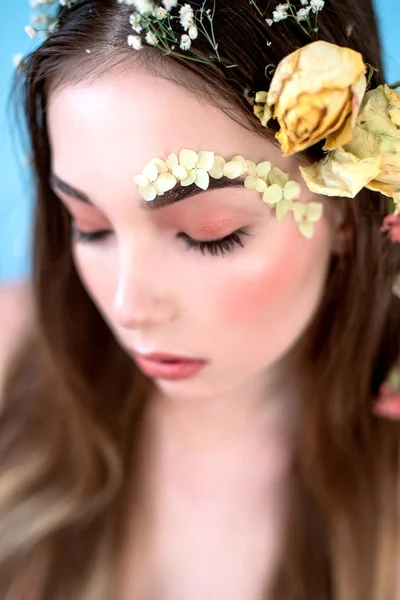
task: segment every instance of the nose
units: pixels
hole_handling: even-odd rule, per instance
[[[159,326],[175,320],[177,313],[176,303],[173,297],[172,286],[168,284],[168,267],[163,261],[163,257],[159,254],[155,244],[153,248],[145,247],[139,248],[131,245],[120,254],[119,273],[114,296],[113,307],[114,316],[117,326],[128,329],[137,329],[141,328]]]

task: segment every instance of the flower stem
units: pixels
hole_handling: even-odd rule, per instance
[[[250,0],[250,2],[254,7],[262,18],[264,17],[262,16],[264,16],[262,12],[257,5],[254,0]]]
[[[389,88],[394,90],[395,89],[400,87],[400,80],[398,80],[398,81],[390,85],[388,85]]]

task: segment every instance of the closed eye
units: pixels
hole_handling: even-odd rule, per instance
[[[242,229],[217,240],[204,241],[196,240],[182,232],[178,234],[178,238],[183,239],[188,250],[194,250],[200,252],[203,256],[207,253],[213,256],[223,256],[228,253],[233,251],[238,247],[244,248],[243,237],[250,234]]]

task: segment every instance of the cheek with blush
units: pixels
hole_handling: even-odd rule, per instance
[[[314,304],[324,280],[325,262],[322,255],[319,264],[315,264],[315,255],[312,249],[312,241],[301,239],[297,241],[292,239],[280,248],[278,252],[271,253],[265,252],[265,258],[260,259],[260,255],[247,257],[246,266],[241,272],[229,278],[219,296],[219,314],[223,315],[225,322],[232,325],[251,321],[259,316],[264,319],[267,314],[271,318],[280,318],[289,311],[295,311],[302,304]]]

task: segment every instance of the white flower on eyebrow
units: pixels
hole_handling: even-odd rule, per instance
[[[181,181],[181,186],[188,186],[194,183],[203,190],[207,189],[209,182],[209,175],[208,171],[211,170],[214,164],[214,152],[206,151],[202,151],[197,153],[192,150],[184,149],[180,151],[179,160],[180,165],[187,171],[187,178]]]
[[[153,158],[144,168],[142,174],[136,175],[134,179],[139,188],[139,193],[146,201],[151,202],[157,197],[172,189],[179,183],[184,187],[194,184],[202,190],[208,190],[210,183],[210,177],[217,179],[224,177],[231,179],[237,179],[245,175],[244,186],[247,190],[253,190],[261,193],[264,203],[274,210],[278,220],[282,220],[289,211],[293,212],[294,218],[300,232],[303,236],[308,238],[312,236],[315,224],[322,216],[322,203],[314,202],[303,204],[297,201],[300,197],[301,189],[300,184],[296,181],[290,180],[288,175],[279,169],[271,166],[269,160],[257,164],[239,155],[235,156],[229,161],[211,151],[204,151],[196,152],[190,149],[182,149],[178,156],[171,153],[165,161],[159,158]]]

